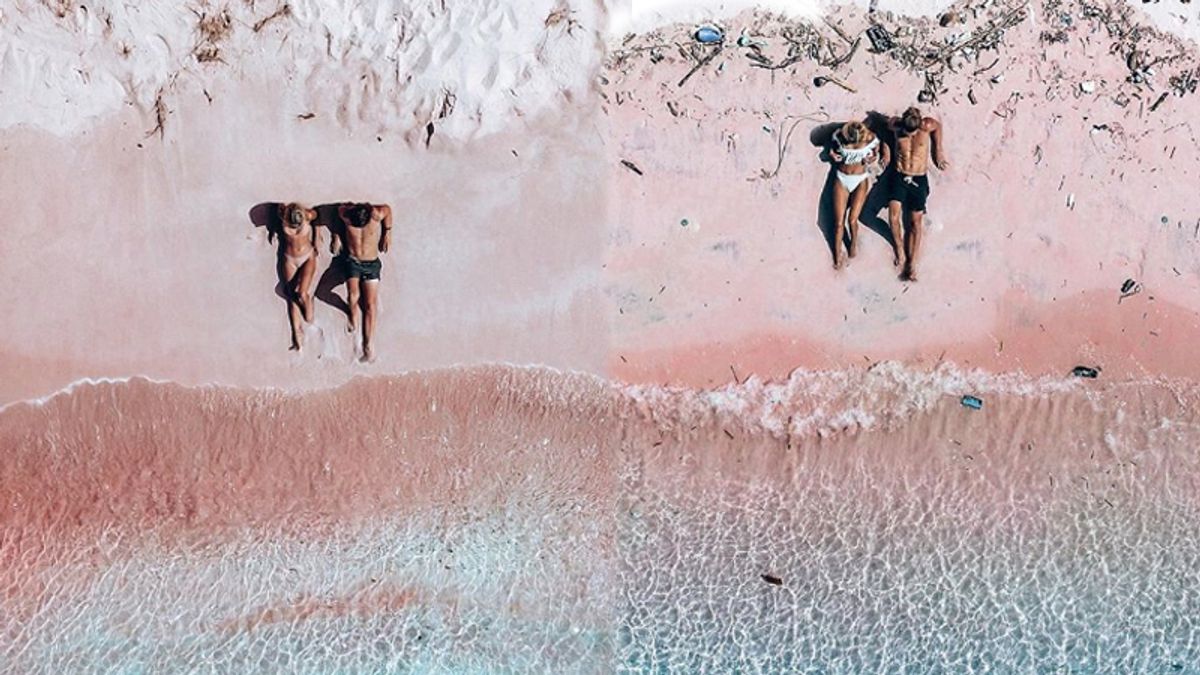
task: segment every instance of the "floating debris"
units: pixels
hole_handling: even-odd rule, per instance
[[[767,574],[761,574],[760,576],[766,583],[778,586],[782,586],[783,582],[781,578],[773,575]]]
[[[983,400],[977,397],[970,395],[964,395],[961,400],[961,404],[966,407],[976,410],[980,410],[983,406]]]

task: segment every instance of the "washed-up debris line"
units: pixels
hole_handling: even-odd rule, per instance
[[[744,68],[786,72],[813,83],[814,76],[835,77],[851,91],[858,86],[848,68],[868,57],[876,76],[896,67],[919,76],[923,83],[913,97],[924,104],[936,103],[954,88],[974,104],[982,102],[978,94],[1003,82],[1008,64],[1003,51],[1009,32],[1020,28],[1040,37],[1050,63],[1039,70],[1048,99],[1074,96],[1105,97],[1141,116],[1170,107],[1172,99],[1200,91],[1200,69],[1182,39],[1139,22],[1135,10],[1119,0],[967,0],[956,3],[937,18],[900,17],[887,12],[839,11],[836,16],[814,21],[790,18],[768,12],[756,12],[747,20],[703,35],[718,42],[704,43],[700,38],[702,26],[675,25],[641,35],[629,34],[608,56],[606,68],[625,74],[646,62],[659,68],[672,65],[685,75],[679,86],[698,73],[717,72],[740,63]],[[1090,44],[1100,47],[1092,52],[1122,61],[1127,71],[1124,81],[1098,80],[1094,72],[1072,72],[1067,60],[1055,57]],[[1007,119],[1012,110],[994,111]]]
[[[1052,28],[1042,31],[1041,38],[1044,44],[1066,44],[1073,40],[1109,39],[1109,53],[1122,60],[1128,71],[1124,82],[1114,93],[1113,100],[1124,108],[1137,98],[1149,102],[1150,113],[1159,108],[1166,100],[1164,88],[1179,97],[1195,93],[1200,82],[1200,69],[1189,57],[1186,45],[1176,36],[1164,33],[1136,20],[1133,9],[1122,3],[1108,4],[1091,0],[1043,0],[1042,15]]]

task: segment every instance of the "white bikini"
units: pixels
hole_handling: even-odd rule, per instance
[[[861,148],[847,148],[842,146],[839,136],[835,134],[834,141],[838,146],[838,152],[842,158],[841,164],[849,166],[865,164],[867,159],[872,155],[878,145],[878,138],[873,139],[865,146]],[[852,192],[871,175],[865,171],[860,174],[848,174],[838,170],[837,175],[838,181],[845,187],[848,192]]]

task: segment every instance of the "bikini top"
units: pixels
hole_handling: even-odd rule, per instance
[[[846,165],[854,165],[863,164],[879,144],[878,138],[874,138],[865,146],[861,148],[848,148],[843,146],[839,135],[835,134],[834,140],[838,147],[838,151],[843,159],[842,163]]]

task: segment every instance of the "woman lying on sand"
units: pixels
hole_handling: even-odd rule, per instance
[[[882,159],[882,165],[886,166],[888,162],[888,147],[880,144],[879,140],[862,122],[848,122],[833,134],[830,156],[834,163],[836,178],[833,187],[833,211],[835,222],[834,243],[834,267],[839,270],[847,263],[842,253],[848,215],[850,238],[848,256],[853,259],[857,252],[859,225],[858,220],[870,189],[870,175],[867,171],[867,165]]]
[[[280,276],[288,301],[289,319],[291,326],[292,350],[301,350],[303,335],[301,320],[311,323],[313,319],[313,281],[317,264],[317,247],[319,243],[319,236],[314,223],[316,212],[299,204],[293,203],[280,207]]]

